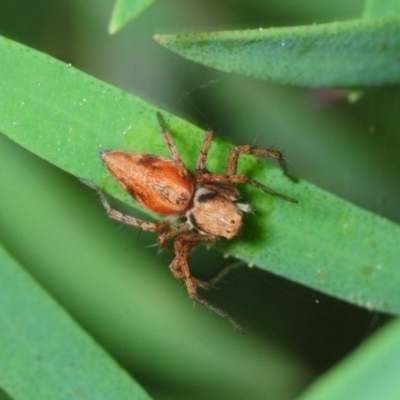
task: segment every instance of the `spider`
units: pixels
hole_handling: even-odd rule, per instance
[[[180,156],[162,115],[157,112],[157,118],[165,141],[171,154],[172,159],[156,155],[116,150],[105,150],[100,153],[101,158],[109,171],[123,188],[144,207],[155,212],[166,216],[158,222],[148,222],[122,213],[112,208],[102,191],[90,181],[82,180],[86,185],[96,190],[109,217],[116,220],[145,230],[159,233],[157,244],[163,250],[168,240],[174,238],[175,256],[169,268],[176,279],[184,281],[190,298],[198,302],[227,320],[235,327],[241,331],[241,327],[224,311],[214,306],[197,293],[197,287],[208,288],[212,286],[228,272],[229,266],[209,281],[203,281],[193,276],[190,270],[187,258],[192,249],[201,244],[212,244],[220,237],[231,239],[238,235],[242,225],[242,213],[253,211],[250,205],[238,202],[241,193],[234,185],[238,183],[247,183],[263,191],[287,201],[297,204],[296,200],[279,193],[248,176],[236,173],[239,156],[243,154],[251,154],[276,158],[285,174],[288,174],[282,152],[245,145],[236,146],[229,153],[225,174],[214,174],[209,172],[205,166],[209,149],[213,138],[213,132],[207,129],[197,162],[195,172],[189,172]]]

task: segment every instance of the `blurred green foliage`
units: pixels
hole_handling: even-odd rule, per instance
[[[241,269],[227,277],[218,289],[207,292],[207,298],[230,312],[246,326],[245,336],[236,335],[225,322],[189,302],[184,287],[171,278],[167,267],[171,254],[159,255],[153,245],[154,237],[107,220],[96,196],[73,178],[39,159],[2,136],[0,142],[0,238],[7,248],[98,342],[106,348],[155,398],[172,399],[254,398],[292,399],[314,379],[348,354],[385,321],[386,317],[345,304],[256,269]],[[21,1],[0,4],[0,33],[47,53],[107,82],[138,94],[204,127],[210,126],[234,143],[256,142],[258,146],[283,148],[293,173],[352,202],[395,221],[400,222],[398,173],[399,169],[399,87],[388,87],[367,91],[356,104],[348,104],[342,91],[301,89],[274,85],[213,71],[180,58],[160,47],[152,38],[152,34],[284,26],[352,19],[362,14],[363,1],[339,1],[329,4],[310,0],[297,3],[290,1],[213,2],[157,1],[136,20],[111,38],[106,31],[113,3],[91,0],[71,0],[59,4],[47,0]],[[213,272],[205,264],[220,267],[233,260],[224,260],[218,252],[201,249],[193,255],[193,267],[206,275]],[[98,247],[110,249],[106,254],[97,252]]]

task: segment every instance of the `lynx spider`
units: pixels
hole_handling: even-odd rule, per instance
[[[174,238],[175,257],[170,265],[170,269],[175,278],[184,281],[190,298],[210,309],[229,321],[233,326],[241,331],[242,329],[227,313],[211,304],[197,293],[197,287],[208,288],[212,286],[226,274],[230,268],[226,268],[209,281],[204,281],[192,276],[187,258],[193,248],[201,244],[213,244],[220,236],[231,239],[237,236],[242,226],[242,212],[251,212],[252,208],[248,204],[236,202],[240,196],[239,190],[233,186],[237,183],[247,183],[272,195],[296,204],[296,200],[279,193],[248,176],[236,173],[239,155],[246,154],[276,158],[285,174],[287,174],[286,164],[281,152],[248,145],[240,145],[233,148],[230,153],[224,175],[209,173],[205,166],[213,135],[211,130],[206,131],[194,173],[188,171],[179,154],[174,142],[160,113],[156,114],[162,130],[162,134],[172,156],[172,160],[161,156],[133,152],[105,150],[99,154],[109,171],[123,188],[144,207],[167,217],[157,222],[148,222],[122,213],[112,208],[102,191],[90,181],[81,180],[87,185],[96,190],[109,217],[118,221],[141,228],[146,231],[159,232],[158,245],[163,250],[168,240]]]

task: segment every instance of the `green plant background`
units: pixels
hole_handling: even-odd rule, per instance
[[[315,379],[351,352],[388,318],[333,299],[257,269],[241,268],[228,277],[218,288],[207,293],[207,298],[232,313],[247,328],[244,336],[234,333],[228,324],[189,302],[183,286],[171,278],[167,267],[171,254],[157,254],[153,236],[114,223],[106,218],[96,196],[72,177],[24,150],[5,137],[0,137],[1,238],[10,252],[120,364],[130,372],[154,398],[294,398]],[[110,37],[106,30],[113,2],[75,1],[58,4],[47,1],[9,3],[0,7],[0,33],[49,54],[107,82],[137,94],[205,128],[210,125],[223,137],[234,143],[256,142],[258,146],[282,148],[295,174],[345,199],[395,221],[399,221],[398,200],[399,193],[398,176],[399,89],[395,87],[367,90],[357,104],[346,103],[342,92],[300,89],[271,84],[217,72],[184,60],[161,48],[151,37],[155,33],[285,26],[356,18],[362,13],[363,3],[338,1],[329,5],[314,1],[296,3],[285,1],[245,2],[157,2],[118,34]],[[200,249],[190,260],[195,269],[206,275],[213,272],[206,265],[222,266],[234,260],[225,260],[217,251]]]

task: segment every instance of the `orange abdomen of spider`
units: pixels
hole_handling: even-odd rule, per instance
[[[180,172],[175,162],[167,158],[155,155],[122,151],[103,151],[100,156],[107,168],[124,189],[142,205],[146,208],[157,213],[167,215],[179,214],[186,210],[192,200],[194,189],[193,181],[188,177],[183,177]]]

